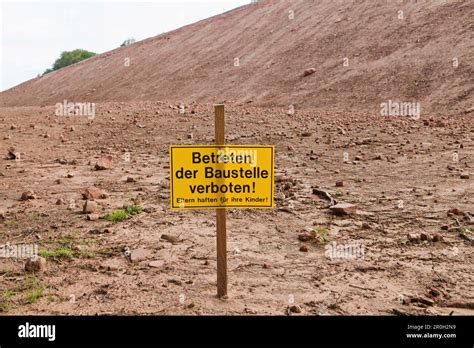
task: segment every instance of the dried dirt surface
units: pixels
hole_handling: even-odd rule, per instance
[[[418,120],[405,117],[386,117],[364,113],[324,112],[308,109],[288,116],[286,108],[260,108],[227,104],[227,143],[232,144],[274,144],[276,148],[276,207],[272,210],[228,210],[228,231],[229,298],[224,300],[216,299],[215,211],[169,211],[169,144],[210,144],[213,140],[213,109],[211,104],[188,104],[183,115],[176,105],[166,102],[98,103],[95,118],[55,116],[54,106],[0,108],[0,240],[12,244],[38,244],[40,253],[48,260],[44,273],[26,273],[23,261],[0,259],[0,311],[4,314],[59,314],[82,315],[132,314],[151,315],[170,314],[277,315],[335,315],[474,314],[473,306],[474,154],[474,129],[471,117],[463,113],[450,117],[424,115]],[[98,214],[89,221],[82,211],[84,199],[81,193],[92,185],[104,191],[88,206]],[[108,221],[103,217],[125,205],[136,207],[138,212],[121,221]],[[335,245],[360,247],[352,257],[329,258],[328,248]],[[338,216],[330,208],[329,195],[340,204],[354,204],[348,215]],[[112,155],[110,169],[96,170],[98,159]]]

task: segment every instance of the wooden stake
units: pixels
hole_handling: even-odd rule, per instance
[[[226,226],[226,208],[218,208],[216,211],[216,226],[217,238],[216,242],[217,246],[217,296],[220,298],[227,296],[227,249]],[[225,112],[224,105],[215,105],[215,141],[216,145],[225,145]]]

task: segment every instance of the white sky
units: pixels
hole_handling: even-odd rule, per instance
[[[102,53],[118,47],[126,39],[132,37],[139,41],[224,12],[237,7],[248,4],[251,0],[157,0],[145,2],[140,1],[100,0],[90,1],[70,0],[66,1],[42,0],[16,1],[0,0],[0,92],[37,76],[50,67],[63,51],[81,48],[98,53]]]

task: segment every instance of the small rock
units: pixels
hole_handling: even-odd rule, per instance
[[[99,220],[100,217],[99,214],[88,214],[87,217],[88,220],[91,221],[95,221]]]
[[[420,238],[422,241],[426,241],[430,239],[430,236],[426,233],[422,233],[420,234]]]
[[[298,235],[298,239],[303,242],[311,241],[310,240],[314,238],[308,233],[305,233]]]
[[[302,309],[301,307],[297,305],[292,305],[294,306],[290,306],[289,311],[292,313],[298,313],[296,314],[302,313]]]
[[[160,260],[155,260],[157,261],[152,261],[149,263],[149,267],[156,268],[162,268],[164,265],[164,261]]]
[[[177,237],[165,234],[163,234],[162,236],[161,234],[161,239],[165,240],[173,244],[175,244],[179,242],[179,239]]]
[[[350,215],[356,213],[357,209],[356,205],[351,204],[347,203],[339,203],[329,208],[334,214],[339,216],[344,215]]]
[[[59,198],[56,202],[55,204],[57,205],[61,205],[65,204],[65,200],[63,198]]]
[[[37,198],[34,192],[35,191],[30,190],[29,191],[23,192],[21,196],[21,200],[23,201],[32,200]]]
[[[136,181],[136,179],[132,177],[127,177],[126,182],[131,183],[135,183]]]
[[[178,279],[169,279],[168,282],[176,285],[180,286],[182,285],[182,281]]]
[[[148,249],[138,248],[140,249],[133,250],[130,255],[130,260],[133,262],[137,262],[142,261],[146,259],[151,256],[151,251],[147,250]]]
[[[233,252],[232,250],[233,255],[239,255],[241,254],[241,250],[237,247],[234,247]]]
[[[0,210],[0,223],[3,223],[6,219],[6,215],[4,211]]]
[[[101,263],[100,267],[109,271],[117,271],[125,267],[123,260],[111,259],[109,259]]]
[[[108,198],[106,192],[96,187],[92,186],[87,188],[86,188],[84,193],[82,193],[82,196],[87,200],[92,200]]]
[[[109,155],[99,159],[95,165],[95,169],[98,170],[107,170],[112,168],[113,166],[113,157],[110,155]]]
[[[420,240],[421,236],[415,233],[410,233],[408,234],[407,235],[407,239],[411,242],[418,242]]]
[[[47,260],[42,257],[38,256],[34,256],[26,261],[25,266],[25,271],[29,272],[40,273],[44,272],[46,268],[46,261]]]
[[[107,228],[103,229],[98,229],[90,230],[89,233],[98,235],[102,234],[106,234],[111,233],[113,232]]]
[[[7,159],[14,160],[19,160],[21,156],[20,153],[21,152],[16,151],[16,149],[12,147],[9,149],[7,153]]]
[[[443,291],[438,288],[435,287],[431,287],[428,292],[430,297],[438,299],[441,298],[445,295]]]
[[[403,305],[407,305],[411,303],[412,299],[411,297],[407,296],[403,296],[401,300],[401,302]]]
[[[317,70],[314,68],[308,68],[310,69],[306,69],[303,74],[303,76],[306,76],[304,77],[314,74]]]
[[[375,154],[373,158],[373,160],[383,160],[383,156],[380,154]]]
[[[439,242],[443,240],[443,238],[441,234],[437,233],[435,233],[434,235],[433,233],[432,240],[434,242]]]
[[[464,215],[464,212],[463,212],[457,208],[452,208],[448,210],[447,215],[449,216],[453,215],[457,215],[459,216]]]
[[[308,252],[308,250],[307,246],[304,245],[300,247],[299,251],[304,252]]]
[[[420,303],[424,304],[428,306],[433,306],[435,302],[431,299],[428,298],[424,296],[419,296],[411,299],[411,302],[414,303]]]
[[[466,173],[462,173],[460,176],[461,179],[469,179],[470,177],[470,175]]]
[[[336,181],[336,187],[343,187],[344,185],[343,181]]]
[[[86,200],[83,206],[83,213],[86,213],[90,214],[97,213],[99,209],[98,205],[96,202],[88,200]]]

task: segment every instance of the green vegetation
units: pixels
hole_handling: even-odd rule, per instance
[[[51,242],[54,246],[52,251],[44,249],[40,249],[38,253],[40,257],[47,258],[52,258],[50,257],[65,259],[70,259],[75,256],[75,252],[72,248],[74,241],[72,236],[67,235],[63,237],[59,241]],[[50,244],[47,240],[45,243]]]
[[[37,300],[43,296],[43,288],[41,287],[33,289],[27,293],[25,299],[27,303],[32,304],[36,302]]]
[[[25,280],[23,284],[13,289],[5,290],[0,298],[0,313],[7,312],[15,307],[14,304],[20,300],[24,304],[32,304],[38,301],[44,294],[45,289],[43,285],[38,281],[36,277],[32,276],[28,276]]]
[[[11,305],[5,302],[0,301],[0,313],[4,312],[8,312],[12,307]]]
[[[115,222],[121,221],[126,219],[128,216],[128,215],[125,210],[119,209],[121,210],[117,210],[113,211],[105,216],[104,219],[108,221]]]
[[[110,257],[115,255],[115,252],[110,248],[105,248],[98,251],[99,256],[100,255],[106,257]]]
[[[40,213],[36,212],[33,212],[31,215],[31,219],[34,220],[36,220],[40,218],[41,217]]]
[[[25,288],[27,291],[25,295],[25,299],[26,303],[31,304],[35,303],[37,300],[43,296],[44,288],[37,280],[35,277],[30,277],[26,279],[25,284]]]
[[[130,206],[125,206],[121,209],[117,210],[115,210],[105,216],[104,219],[108,221],[115,222],[121,221],[126,219],[134,215],[141,213],[144,209],[139,205],[132,205]]]
[[[143,209],[140,205],[133,205],[131,206],[124,206],[124,210],[130,215],[135,215],[140,213],[144,210]]]
[[[15,290],[6,290],[3,294],[3,295],[0,299],[0,313],[5,312],[7,312],[14,307],[12,305],[10,302],[10,301],[15,294],[16,294]]]
[[[74,257],[74,251],[69,248],[65,247],[57,247],[54,251],[50,251],[42,249],[43,250],[39,250],[38,255],[44,258],[49,258],[54,257],[59,258],[70,259]]]
[[[62,52],[59,58],[54,62],[53,67],[46,70],[43,74],[43,76],[53,71],[55,71],[67,66],[77,63],[81,61],[92,57],[96,55],[96,53],[81,49],[77,49],[72,51],[66,51]]]
[[[402,245],[407,245],[409,242],[409,240],[405,239],[403,239],[398,242]]]
[[[4,300],[8,301],[9,300],[15,295],[15,290],[8,290],[4,292],[3,296]]]
[[[330,243],[330,239],[329,232],[326,228],[318,226],[313,230],[310,233],[311,236],[313,241],[319,244],[325,245],[329,243]]]
[[[69,259],[78,258],[91,259],[97,256],[109,256],[114,254],[114,252],[110,250],[94,250],[102,244],[105,240],[103,237],[98,239],[76,239],[69,235],[67,235],[58,240],[54,240],[48,241],[49,240],[42,241],[42,245],[38,251],[38,255],[46,259],[50,258],[67,260]],[[131,215],[133,211],[138,211],[136,207],[128,210]]]
[[[122,44],[121,43],[120,47],[125,47],[130,45],[136,42],[137,41],[133,38],[129,38],[129,39],[124,40]]]
[[[12,220],[5,220],[3,223],[5,226],[10,227],[16,224],[16,222]]]

